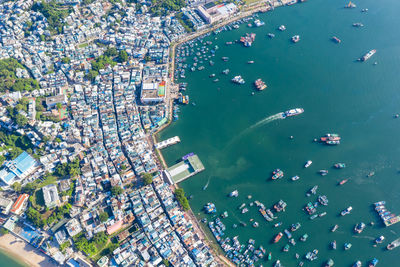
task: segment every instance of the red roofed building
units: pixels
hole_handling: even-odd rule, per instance
[[[107,233],[110,235],[118,231],[121,227],[123,223],[123,221],[121,220],[119,221],[118,221],[112,225],[108,226],[107,229]]]
[[[21,194],[15,202],[12,207],[10,211],[15,214],[19,216],[26,207],[26,204],[28,200],[29,196],[28,194]]]

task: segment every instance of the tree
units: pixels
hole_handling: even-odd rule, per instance
[[[62,108],[62,104],[60,103],[56,103],[56,107],[58,111],[59,110]]]
[[[0,231],[0,235],[4,235],[9,233],[9,231],[7,229],[3,228],[1,228]]]
[[[71,60],[69,57],[65,57],[61,59],[61,62],[64,64],[68,64],[72,61]]]
[[[119,53],[118,57],[118,61],[121,63],[126,62],[128,59],[128,55],[126,51],[124,50],[120,50]]]
[[[163,259],[162,262],[166,267],[170,266],[169,265],[169,261],[167,259]]]
[[[28,121],[28,119],[24,116],[20,114],[17,114],[15,118],[16,123],[20,126],[23,127],[27,125]]]
[[[14,191],[19,192],[20,192],[22,188],[20,183],[18,182],[14,182],[16,183],[13,183],[11,187],[12,187]]]
[[[183,189],[181,188],[177,188],[174,193],[177,200],[180,204],[182,208],[186,211],[190,209],[189,203],[186,197]]]
[[[33,183],[28,183],[23,187],[22,187],[21,191],[25,193],[31,194],[37,189],[37,185],[36,184],[32,182]]]
[[[116,48],[114,47],[110,47],[104,52],[104,56],[110,57],[114,57],[118,55],[118,52]]]
[[[36,226],[41,228],[42,227],[46,224],[46,220],[42,218],[41,214],[38,211],[31,207],[30,206],[28,210],[26,213],[28,219]]]
[[[123,164],[120,166],[121,170],[126,170],[127,169],[126,165]]]
[[[152,175],[148,173],[144,173],[142,177],[145,184],[148,185],[152,183],[153,181],[153,177]]]
[[[123,191],[123,189],[122,188],[118,186],[115,186],[111,188],[111,191],[112,195],[116,196],[121,194]]]
[[[107,221],[109,217],[107,212],[102,212],[99,214],[99,218],[101,222],[103,222]]]

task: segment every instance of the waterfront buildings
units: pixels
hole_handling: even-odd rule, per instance
[[[38,165],[35,159],[34,159],[27,153],[23,151],[18,157],[11,161],[4,163],[0,172],[0,178],[4,185],[10,185],[18,180],[22,180],[32,173]]]

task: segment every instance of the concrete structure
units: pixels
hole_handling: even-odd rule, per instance
[[[8,215],[12,206],[13,202],[12,200],[6,198],[0,197],[0,209],[2,214],[7,215]]]
[[[34,171],[38,164],[35,159],[31,157],[28,153],[24,152],[12,161],[9,161],[3,164],[3,168],[0,172],[0,179],[5,185],[9,185],[13,184],[17,180],[21,180],[25,178]]]
[[[215,5],[214,3],[209,3],[205,5],[198,6],[197,10],[202,18],[208,23],[211,24],[216,22],[220,20],[228,18],[238,11],[238,9],[236,5],[232,3]]]
[[[55,207],[59,205],[60,203],[57,187],[56,185],[52,184],[45,186],[42,188],[43,196],[45,203],[46,207],[50,208],[50,209]]]
[[[46,97],[46,106],[48,110],[54,107],[57,103],[64,104],[62,105],[67,104],[67,96],[62,94],[59,95]]]
[[[187,157],[184,157],[183,160],[167,169],[165,173],[169,182],[172,184],[174,183],[176,184],[202,171],[205,169],[203,165],[198,156],[193,154]]]
[[[180,142],[181,141],[179,137],[180,136],[177,136],[170,138],[166,140],[156,143],[155,146],[157,149],[162,149],[175,144]]]
[[[82,229],[81,225],[77,219],[73,218],[65,225],[65,227],[69,235],[72,237],[78,234],[82,231]]]

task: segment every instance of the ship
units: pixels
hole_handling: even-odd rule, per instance
[[[286,29],[285,25],[281,25],[277,28],[281,31],[285,31]]]
[[[280,238],[281,239],[283,235],[280,231],[275,237],[273,241],[275,243],[279,242]]]
[[[350,214],[350,213],[352,209],[352,207],[350,206],[341,212],[341,216],[346,216],[344,215]]]
[[[238,197],[238,190],[235,190],[229,193],[229,197]]]
[[[362,57],[361,56],[360,61],[364,62],[365,61],[366,61],[372,57],[376,52],[376,50],[374,49],[372,50],[371,50]]]
[[[341,40],[335,36],[333,36],[332,39],[335,43],[341,43]]]
[[[279,169],[277,169],[273,171],[273,174],[271,178],[273,180],[279,179],[283,177],[284,175],[283,171]]]
[[[300,40],[300,36],[298,35],[294,35],[291,39],[292,42],[295,43],[299,42]]]
[[[244,84],[245,82],[243,78],[239,75],[237,76],[234,77],[234,79],[233,77],[231,81],[237,84]]]
[[[304,109],[300,108],[294,108],[296,109],[291,109],[287,111],[284,112],[282,116],[283,116],[283,118],[294,116],[301,114],[304,112]]]
[[[387,249],[390,250],[392,250],[397,247],[400,246],[400,238],[397,239],[387,245]]]
[[[312,163],[312,162],[313,161],[309,160],[305,163],[304,168],[308,168]]]

